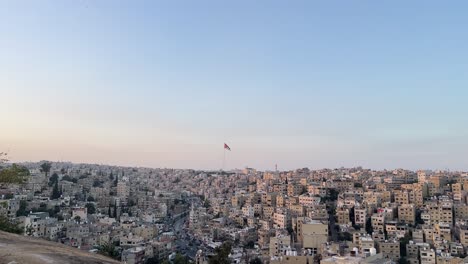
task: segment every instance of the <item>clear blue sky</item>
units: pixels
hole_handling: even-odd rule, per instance
[[[224,141],[233,149],[227,156],[227,168],[240,168],[246,165],[271,170],[277,162],[279,169],[302,167],[316,168],[360,165],[373,168],[397,168],[468,169],[468,112],[466,104],[468,97],[468,1],[108,1],[2,1],[0,5],[0,148],[7,150],[14,161],[48,159],[159,167],[200,168],[221,168]]]

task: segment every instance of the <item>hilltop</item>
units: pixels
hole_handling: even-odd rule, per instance
[[[0,264],[12,264],[16,263],[21,264],[25,263],[32,264],[51,264],[55,263],[60,264],[76,264],[80,263],[95,264],[108,264],[121,263],[111,259],[97,254],[93,254],[57,243],[47,241],[13,234],[0,231]]]

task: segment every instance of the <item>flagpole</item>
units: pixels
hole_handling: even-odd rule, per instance
[[[226,154],[225,156],[226,152],[226,149],[227,148],[223,147],[223,160],[222,171],[224,171],[225,167],[225,158]]]

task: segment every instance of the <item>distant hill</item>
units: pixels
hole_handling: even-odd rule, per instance
[[[101,255],[91,253],[63,245],[59,243],[51,242],[39,239],[12,234],[0,231],[0,264],[77,264],[81,263],[92,264],[114,264],[121,263]]]

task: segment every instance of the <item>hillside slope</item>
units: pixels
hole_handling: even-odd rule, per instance
[[[57,243],[56,243],[34,238],[21,236],[0,231],[0,264],[66,264],[76,264],[80,263],[93,264],[114,264],[119,262],[103,256],[86,252]]]

